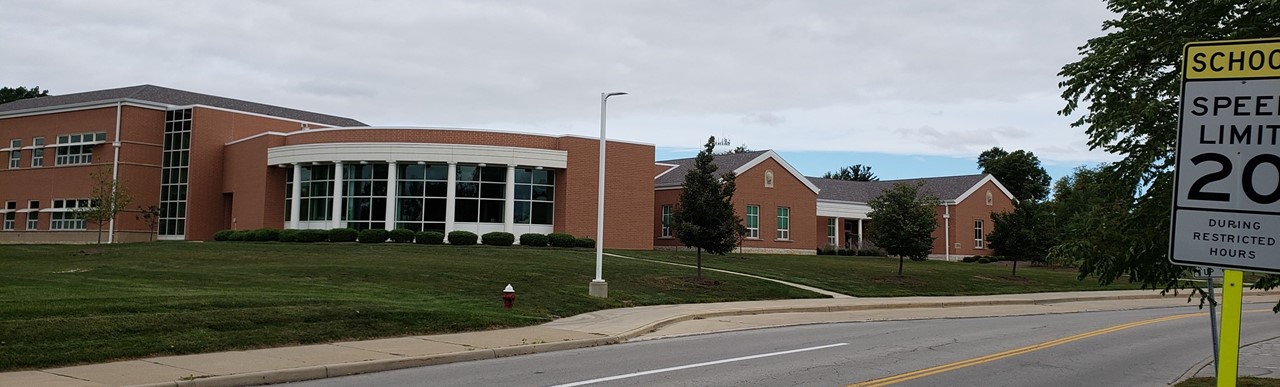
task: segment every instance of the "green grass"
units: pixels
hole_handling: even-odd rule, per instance
[[[508,247],[339,244],[219,243],[158,243],[106,246],[0,245],[0,370],[12,370],[162,355],[183,354],[402,335],[443,333],[535,325],[561,317],[597,310],[638,305],[820,297],[816,294],[766,281],[708,272],[721,285],[698,285],[685,280],[693,275],[692,269],[610,258],[604,269],[610,288],[610,299],[589,298],[586,287],[594,275],[594,255],[585,250]],[[514,285],[518,297],[513,310],[501,309],[500,291],[509,283]]]
[[[1239,387],[1280,387],[1280,379],[1268,378],[1244,377],[1240,377],[1237,381]],[[1198,377],[1188,379],[1175,385],[1175,387],[1212,387],[1216,386],[1216,378],[1210,377]]]
[[[1033,267],[1027,262],[1020,262],[1016,277],[1011,276],[1011,267],[993,263],[987,264],[934,261],[915,262],[908,260],[904,263],[903,277],[897,276],[898,258],[879,257],[767,255],[759,254],[730,254],[723,256],[703,254],[703,267],[737,271],[807,285],[859,297],[980,295],[1061,291],[1137,289],[1139,284],[1117,283],[1102,288],[1093,279],[1077,280],[1078,273],[1073,269],[1056,269]],[[695,254],[691,252],[653,251],[613,251],[619,255],[687,264],[695,264]]]

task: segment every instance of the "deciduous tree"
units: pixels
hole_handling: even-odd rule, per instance
[[[998,147],[994,147],[981,153],[978,157],[977,163],[984,173],[992,175],[1004,185],[1016,199],[1038,201],[1045,199],[1048,195],[1051,179],[1034,153],[1023,150],[1019,150],[1010,153]]]
[[[732,172],[717,175],[717,167],[714,161],[715,138],[711,137],[696,157],[693,168],[685,175],[680,201],[672,216],[673,230],[677,239],[683,244],[697,249],[697,280],[702,281],[701,255],[703,251],[713,254],[723,255],[731,251],[737,245],[739,230],[744,230],[741,218],[735,214],[732,199],[736,189],[735,176]]]
[[[91,182],[89,201],[89,207],[82,207],[75,210],[76,216],[88,222],[96,224],[98,228],[98,244],[102,244],[102,232],[106,225],[116,217],[118,213],[126,208],[132,199],[126,187],[120,184],[118,179],[113,178],[110,167],[102,167],[90,172]]]
[[[871,172],[871,167],[860,164],[854,164],[847,167],[841,167],[838,171],[825,173],[822,178],[829,179],[833,179],[853,181],[877,181],[880,179]]]
[[[49,95],[47,90],[42,90],[38,87],[34,87],[29,89],[25,87],[9,88],[11,87],[0,87],[0,104],[19,100],[23,99],[41,97]]]
[[[934,208],[939,201],[934,196],[920,193],[921,184],[897,183],[868,203],[872,210],[868,215],[874,226],[870,230],[869,236],[873,243],[891,255],[896,255],[900,258],[898,275],[902,277],[904,257],[916,261],[926,260],[931,251],[934,240],[932,234],[936,227]]]

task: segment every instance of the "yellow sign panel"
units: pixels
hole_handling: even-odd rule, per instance
[[[1246,40],[1188,43],[1184,48],[1184,79],[1262,78],[1280,77],[1280,38]]]

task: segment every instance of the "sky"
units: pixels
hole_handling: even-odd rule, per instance
[[[1057,71],[1079,58],[1078,47],[1100,34],[1103,21],[1114,18],[1101,0],[867,1],[370,1],[287,0],[277,1],[0,1],[6,20],[0,24],[0,86],[37,86],[58,94],[149,84],[354,118],[372,125],[472,128],[552,134],[600,135],[600,92],[626,91],[630,94],[608,99],[607,137],[656,145],[658,160],[693,156],[710,135],[753,149],[774,149],[805,175],[818,175],[852,164],[870,165],[877,176],[888,179],[979,173],[975,156],[991,147],[1034,152],[1055,180],[1079,166],[1120,159],[1089,147],[1083,129],[1069,126],[1075,118],[1056,114],[1064,106]]]

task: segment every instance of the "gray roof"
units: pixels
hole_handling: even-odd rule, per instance
[[[924,183],[920,192],[932,194],[941,200],[948,201],[954,200],[985,178],[985,174],[953,176],[866,182],[808,177],[811,182],[821,190],[818,196],[819,200],[833,200],[866,203],[877,197],[884,191],[896,183]]]
[[[296,120],[336,126],[368,126],[354,119],[264,104],[149,85],[135,86],[62,95],[32,98],[0,104],[0,117],[9,112],[32,109],[53,108],[58,106],[98,102],[112,102],[122,99],[132,99],[177,106],[196,105],[203,105]]]
[[[672,170],[670,170],[655,180],[655,187],[667,187],[680,186],[683,184],[685,176],[694,165],[696,158],[686,158],[682,159],[659,161],[657,163],[678,165]],[[763,154],[767,152],[767,150],[749,152],[717,155],[713,157],[713,162],[717,167],[717,173],[731,172],[753,160]]]

